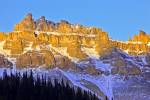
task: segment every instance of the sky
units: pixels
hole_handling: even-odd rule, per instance
[[[56,22],[60,21],[61,20],[66,20],[73,24],[79,24],[79,23],[86,26],[95,26],[102,29],[107,32],[112,39],[125,41],[129,39],[128,38],[133,36],[134,34],[138,34],[139,30],[142,30],[146,32],[146,33],[150,33],[150,0],[0,0],[0,31],[3,32],[9,32],[13,31],[13,26],[17,23],[22,20],[27,13],[32,13],[35,20],[39,18],[40,16],[44,16],[49,20]]]

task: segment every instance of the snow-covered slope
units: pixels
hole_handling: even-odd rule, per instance
[[[94,57],[97,56],[95,53],[91,54],[92,50],[90,49],[83,49],[87,52],[86,53],[90,55],[89,59],[82,61],[78,61],[77,64],[78,64],[80,68],[82,65],[82,70],[78,71],[79,70],[65,69],[61,69],[57,67],[53,69],[45,69],[40,66],[37,68],[30,68],[16,69],[15,64],[15,59],[9,58],[9,60],[14,64],[13,68],[0,68],[0,76],[2,76],[3,70],[7,70],[8,73],[12,72],[15,73],[16,71],[23,72],[31,70],[34,72],[34,75],[38,74],[40,75],[45,74],[53,79],[57,78],[58,79],[65,79],[65,81],[69,82],[72,86],[76,87],[76,86],[80,87],[85,90],[90,91],[96,94],[100,99],[105,100],[106,96],[111,100],[150,100],[150,82],[145,75],[146,73],[150,73],[150,68],[148,67],[145,71],[144,67],[147,63],[144,57],[143,56],[139,56],[137,61],[137,57],[127,55],[126,53],[119,51],[115,51],[109,56],[112,56],[111,58],[108,57],[104,58]],[[116,74],[112,73],[112,69],[113,67],[110,62],[113,61],[115,62],[113,57],[113,55],[117,55],[124,58],[125,61],[134,65],[140,68],[142,72],[138,75],[122,74]],[[99,73],[94,73],[86,71],[87,66],[85,65],[92,65],[95,69],[96,70],[101,72]],[[52,48],[55,50],[57,49],[59,53],[63,55],[68,56],[65,52],[65,49],[59,48]],[[139,60],[140,58],[141,60],[140,62]]]
[[[75,25],[63,20],[58,23],[51,22],[42,17],[44,19],[35,21],[32,17],[32,14],[28,14],[22,21],[15,25],[14,31],[7,34],[0,32],[0,77],[5,69],[8,74],[18,71],[22,73],[26,71],[32,70],[34,73],[34,75],[45,75],[53,79],[57,78],[59,80],[63,79],[71,85],[71,86],[78,87],[96,94],[100,99],[105,100],[107,96],[111,100],[150,100],[150,43],[150,39],[149,35],[142,31],[132,39],[125,42],[113,40],[108,36],[108,33],[99,28],[93,27],[88,27],[80,25]]]

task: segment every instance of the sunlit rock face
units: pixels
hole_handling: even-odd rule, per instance
[[[24,46],[22,42],[22,40],[18,40],[20,39],[13,41],[8,41],[10,40],[5,41],[3,48],[3,49],[11,51],[10,52],[10,54],[15,56],[16,55],[23,53],[23,50]]]
[[[55,47],[59,46],[59,36],[55,35],[49,35],[48,38],[51,45]]]
[[[65,69],[74,69],[75,71],[75,64],[71,62],[71,60],[66,57],[65,57],[61,55],[59,55],[55,56],[51,51],[46,50],[42,50],[40,51],[29,51],[25,53],[18,56],[16,60],[16,67],[19,68],[34,68],[41,67],[50,69],[58,67],[58,68]]]
[[[24,30],[28,31],[35,30],[35,23],[33,17],[32,19],[32,14],[30,13],[28,14],[27,14],[23,20],[19,23],[15,25],[14,30],[15,31],[26,31]]]
[[[62,20],[58,23],[55,23],[51,21],[45,20],[47,19],[43,16],[37,20],[33,20],[32,14],[27,14],[23,20],[14,26],[14,31],[7,34],[3,33],[0,33],[0,41],[4,41],[3,48],[3,50],[8,50],[9,52],[8,56],[16,57],[19,59],[23,58],[28,59],[30,60],[28,61],[24,60],[23,61],[23,65],[22,65],[18,63],[18,65],[22,66],[26,66],[28,65],[33,66],[40,65],[38,66],[45,64],[46,66],[50,66],[52,62],[47,63],[51,58],[50,56],[50,59],[46,56],[42,55],[38,58],[36,55],[40,54],[43,50],[60,53],[58,49],[62,48],[66,54],[61,54],[63,55],[70,59],[77,59],[80,61],[90,58],[90,56],[86,53],[88,52],[83,51],[83,48],[87,47],[86,48],[94,50],[93,53],[97,53],[98,56],[100,56],[100,59],[110,56],[113,62],[109,63],[115,68],[112,69],[112,73],[135,74],[135,72],[131,73],[132,68],[128,67],[129,66],[128,62],[125,61],[124,58],[119,58],[118,55],[113,56],[112,53],[116,47],[117,48],[120,49],[132,55],[136,55],[148,53],[150,49],[149,48],[149,35],[147,35],[144,31],[140,31],[139,35],[135,35],[132,40],[130,38],[128,42],[123,42],[115,41],[110,39],[107,33],[98,28],[94,27],[86,27],[78,24],[76,25],[69,23],[68,21]],[[31,60],[35,61],[33,60],[35,59],[39,59],[39,62],[38,60],[31,64],[28,62]],[[59,58],[60,60],[66,62],[64,61],[72,62],[71,60],[69,61],[65,59],[67,58]],[[44,63],[40,61],[43,61],[44,57],[49,60]],[[139,69],[136,69],[136,67],[132,67],[136,70],[137,74],[140,73]],[[58,65],[58,63],[56,63],[53,57],[53,64],[51,65]],[[148,63],[148,57],[147,55],[146,60]],[[32,56],[35,58],[33,58],[28,56],[34,55]],[[18,61],[22,62],[21,60]],[[28,52],[31,51],[31,53]]]
[[[110,53],[112,48],[112,46],[107,33],[106,32],[102,32],[98,34],[96,41],[96,50],[99,54],[100,56],[104,56]]]
[[[7,36],[5,33],[1,32],[0,33],[0,41],[2,41],[6,40]]]
[[[28,13],[22,21],[15,25],[14,30],[15,31],[6,34],[4,33],[0,33],[0,41],[4,41],[3,49],[5,50],[9,50],[10,52],[9,54],[12,56],[17,56],[26,52],[29,50],[46,50],[51,47],[48,46],[63,48],[67,48],[66,52],[70,55],[69,56],[81,59],[84,59],[88,57],[82,50],[83,47],[90,48],[94,49],[100,57],[102,57],[111,53],[113,48],[115,47],[120,49],[132,55],[140,55],[148,53],[150,50],[149,41],[150,37],[144,31],[140,31],[139,35],[135,35],[133,38],[126,42],[111,40],[107,33],[98,28],[94,27],[86,27],[78,24],[76,25],[69,23],[68,21],[62,20],[60,22],[56,23],[49,21],[43,16],[37,20],[33,20],[32,14]]]
[[[132,40],[130,37],[129,41],[125,42],[116,41],[112,41],[112,44],[117,47],[123,50],[132,55],[138,55],[147,54],[145,53],[150,52],[150,45],[149,47],[150,40],[150,36],[143,31],[140,31],[138,35],[134,35]]]
[[[61,33],[72,33],[73,32],[72,29],[71,24],[68,22],[64,20],[61,20],[59,24],[58,22],[57,29],[57,31]]]
[[[146,100],[148,100],[149,95],[150,69],[150,38],[148,34],[141,30],[138,35],[136,35],[132,38],[125,42],[113,40],[109,37],[108,33],[99,28],[93,27],[87,27],[82,25],[69,23],[68,21],[62,20],[60,22],[56,23],[49,21],[43,16],[36,20],[33,19],[32,14],[27,14],[23,20],[14,26],[14,31],[8,33],[0,32],[0,71],[4,68],[11,68],[19,70],[31,68],[35,70],[42,71],[38,69],[40,69],[48,71],[48,75],[52,74],[59,79],[63,77],[69,81],[79,85],[95,93],[103,98],[102,100],[107,96],[111,99],[120,100],[133,100],[133,96],[137,100],[143,98]],[[53,69],[58,73],[50,73]],[[142,94],[137,96],[136,93]],[[60,74],[60,76],[56,75]]]
[[[69,23],[68,21],[62,20],[60,22],[56,23],[49,21],[43,16],[37,20],[33,20],[32,14],[28,13],[22,21],[15,25],[14,30],[15,31],[6,34],[4,33],[0,33],[0,41],[4,41],[3,49],[5,50],[9,50],[10,52],[9,54],[12,56],[17,56],[26,52],[29,50],[44,50],[50,48],[49,46],[63,48],[67,48],[66,52],[70,55],[69,56],[81,59],[84,59],[88,57],[82,50],[83,47],[96,49],[95,50],[100,57],[106,56],[104,55],[109,55],[114,47],[118,48],[132,55],[139,55],[148,53],[150,50],[149,41],[150,37],[144,31],[140,31],[139,35],[136,35],[128,41],[126,42],[111,40],[107,33],[98,28],[94,27],[86,27],[78,24],[76,25]]]
[[[13,55],[18,55],[23,53],[24,52],[24,48],[28,47],[28,46],[30,43],[31,42],[35,41],[36,39],[33,32],[22,31],[22,32],[17,33],[19,32],[12,32],[8,34],[6,39],[3,41],[5,41],[4,44],[3,49],[8,50],[10,50],[10,54]]]
[[[72,42],[68,45],[67,50],[67,51],[69,55],[69,56],[74,57],[81,59],[81,60],[86,58],[87,57],[85,53],[81,51],[81,47],[79,42],[75,41],[73,42]]]
[[[18,40],[13,41],[11,45],[12,45],[11,49],[11,53],[12,55],[19,54],[23,53],[24,44],[23,44],[22,40],[16,39]]]
[[[39,31],[54,31],[55,29],[55,23],[50,21],[47,21],[43,15],[42,17],[35,22],[36,24],[36,30]]]
[[[31,51],[30,51],[19,56],[18,55],[16,65],[18,68],[31,67],[37,67],[42,66],[42,65],[50,68],[54,66],[55,64],[55,59],[53,54],[49,51],[42,50],[41,52]]]
[[[13,31],[15,32],[12,32],[8,33],[7,38],[7,40],[13,40],[11,41],[19,39],[25,40],[31,42],[29,41],[34,41],[35,40],[35,36],[34,32],[25,31],[17,32]]]
[[[131,38],[129,41],[133,41],[138,42],[136,41],[141,42],[147,44],[150,40],[150,39],[149,35],[145,33],[145,32],[141,30],[138,35],[134,35],[132,40]]]

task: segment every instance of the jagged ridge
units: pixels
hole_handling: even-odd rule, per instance
[[[22,21],[15,25],[14,31],[7,34],[5,33],[0,33],[0,52],[3,56],[0,56],[0,63],[2,68],[12,68],[17,67],[17,69],[28,68],[43,68],[48,70],[52,70],[56,68],[57,74],[60,73],[62,74],[60,76],[66,77],[71,81],[76,84],[83,85],[84,88],[87,88],[93,91],[96,91],[97,94],[103,97],[105,95],[109,96],[109,99],[113,97],[112,91],[116,95],[114,91],[112,90],[113,88],[118,89],[118,87],[114,87],[117,81],[116,77],[124,76],[123,81],[129,79],[130,77],[133,82],[132,77],[137,79],[137,81],[144,80],[144,83],[138,82],[142,84],[148,84],[147,82],[150,80],[149,75],[149,66],[150,62],[149,47],[149,39],[150,41],[149,35],[142,31],[140,31],[139,35],[134,36],[133,38],[126,42],[117,41],[110,39],[107,32],[105,32],[98,28],[94,27],[87,27],[80,25],[75,25],[63,20],[62,22],[56,23],[46,20],[43,16],[36,21],[32,18],[32,14],[28,14]],[[103,88],[104,90],[100,87],[102,83],[106,83]],[[114,82],[114,85],[110,86],[110,82]],[[108,83],[109,88],[106,87]],[[11,60],[13,57],[14,61]],[[136,82],[133,86],[137,84]],[[115,79],[115,81],[113,80],[110,79]],[[125,81],[126,83],[131,84],[129,83]],[[102,81],[98,79],[104,80]]]

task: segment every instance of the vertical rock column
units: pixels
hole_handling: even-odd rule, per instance
[[[36,28],[34,20],[32,17],[32,14],[30,13],[28,14],[27,14],[25,18],[19,23],[15,25],[14,30],[15,31],[26,31],[24,30],[29,31],[35,30],[35,26]]]
[[[111,52],[112,48],[112,46],[107,33],[106,32],[102,32],[98,34],[96,40],[96,50],[100,56],[103,56]]]
[[[81,59],[85,59],[86,58],[86,54],[85,53],[81,51],[80,43],[78,41],[74,41],[68,45],[67,50],[67,51],[71,57],[75,57]]]

